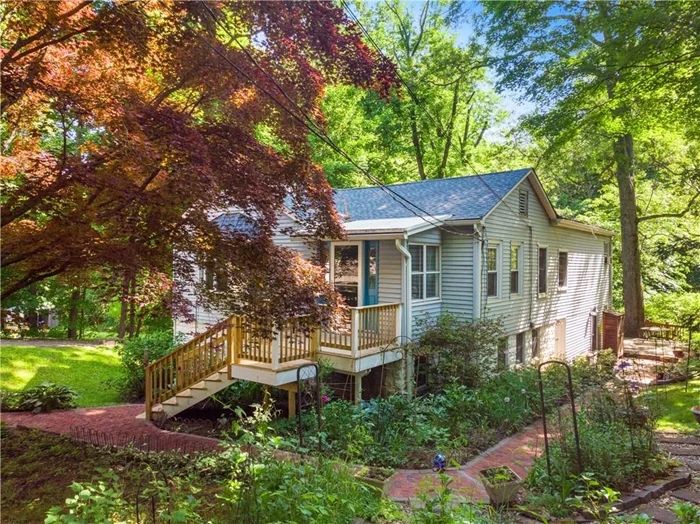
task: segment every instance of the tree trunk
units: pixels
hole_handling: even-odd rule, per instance
[[[644,321],[644,311],[639,244],[638,223],[633,163],[634,161],[633,138],[630,133],[617,138],[613,145],[614,149],[616,165],[616,177],[619,189],[619,197],[620,207],[623,284],[623,291],[625,312],[624,331],[627,337],[638,337]]]
[[[80,310],[80,314],[79,331],[78,335],[79,339],[82,339],[84,335],[85,321],[86,294],[87,288],[83,286],[82,292]]]
[[[125,275],[122,287],[121,300],[120,321],[118,331],[118,336],[119,340],[123,340],[125,336],[126,332],[126,323],[129,304],[128,298],[129,292],[129,278]]]
[[[410,111],[410,118],[412,138],[418,170],[421,180],[425,180],[427,178],[425,172],[423,160],[423,154],[418,131],[415,110],[414,106],[411,106]]]
[[[80,301],[81,295],[79,287],[73,290],[71,295],[70,302],[70,306],[68,318],[67,337],[69,339],[77,339],[77,327],[79,310],[78,308]]]

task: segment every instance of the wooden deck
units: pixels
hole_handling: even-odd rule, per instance
[[[233,316],[220,322],[164,357],[149,364],[146,369],[146,418],[150,419],[155,407],[170,409],[170,414],[202,400],[236,380],[246,380],[282,388],[297,381],[297,368],[316,362],[321,352],[330,359],[338,371],[357,372],[397,360],[401,357],[377,355],[394,347],[400,338],[401,320],[401,304],[383,304],[372,306],[348,309],[344,315],[331,319],[322,327],[313,329],[300,318],[290,320],[279,332],[272,332],[244,318]]]

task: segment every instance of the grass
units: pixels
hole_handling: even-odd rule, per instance
[[[685,391],[685,383],[678,383],[667,386],[661,386],[657,388],[656,393],[659,404],[659,418],[658,430],[666,432],[695,433],[700,433],[700,424],[698,424],[690,410],[694,405],[700,405],[700,379],[690,380],[688,387],[688,392]]]
[[[121,376],[121,365],[118,355],[113,349],[104,347],[37,347],[7,346],[3,345],[0,351],[0,383],[3,389],[18,391],[47,382],[51,382],[68,386],[78,393],[77,407],[105,406],[120,403],[119,395],[115,388],[107,386],[107,381]]]

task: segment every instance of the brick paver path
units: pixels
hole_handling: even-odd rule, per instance
[[[143,442],[149,440],[159,449],[180,449],[190,451],[205,451],[215,449],[221,442],[217,440],[199,436],[161,430],[146,420],[135,418],[145,411],[143,403],[117,406],[74,409],[35,414],[26,412],[1,413],[0,417],[3,421],[12,426],[23,426],[63,434],[71,434],[71,428],[85,428],[108,435],[119,436],[121,441],[125,437],[132,437],[137,442]]]
[[[488,497],[479,479],[478,470],[498,466],[507,465],[524,478],[544,445],[541,421],[526,428],[520,432],[502,441],[458,469],[450,468],[445,472],[454,479],[450,487],[456,495],[460,496],[473,501],[488,501]],[[433,491],[431,488],[439,486],[439,479],[436,473],[431,470],[398,470],[392,479],[388,495],[395,500],[403,502],[414,499],[421,493]]]

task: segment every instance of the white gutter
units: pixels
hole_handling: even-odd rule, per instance
[[[411,268],[412,264],[410,252],[403,243],[405,240],[399,239],[395,239],[395,245],[398,251],[402,254],[404,261],[403,273],[402,300],[404,307],[403,331],[402,335],[408,338],[401,342],[408,342],[412,334],[412,330],[411,291]]]

